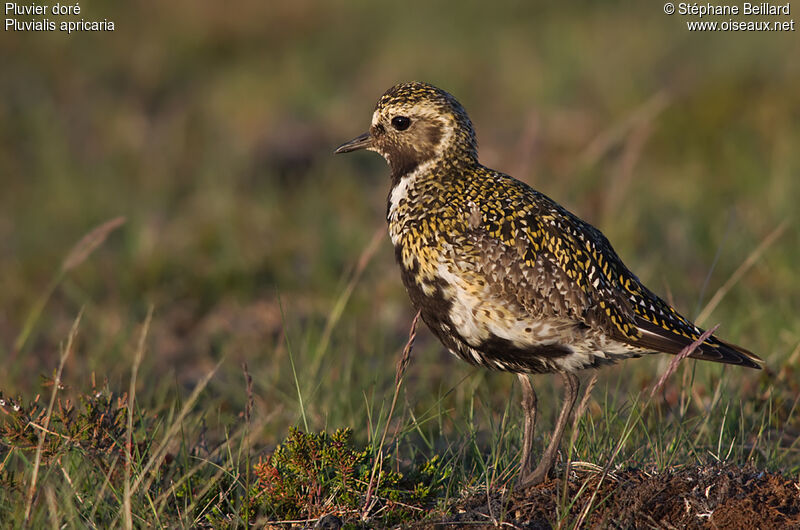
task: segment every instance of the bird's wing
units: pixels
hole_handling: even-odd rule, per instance
[[[586,326],[602,329],[610,338],[642,350],[676,354],[699,337],[704,332],[644,286],[622,262],[607,239],[600,231],[572,214],[544,195],[509,177],[501,175],[492,186],[502,185],[504,193],[476,203],[470,223],[476,243],[480,246],[484,273],[503,295],[522,307],[533,316],[552,316],[571,319]],[[759,368],[760,359],[751,352],[711,336],[690,357],[742,365]]]

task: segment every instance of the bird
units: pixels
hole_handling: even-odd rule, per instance
[[[414,81],[394,85],[378,99],[368,131],[335,149],[336,154],[364,149],[381,154],[389,164],[391,181],[386,214],[389,235],[409,299],[429,329],[452,354],[473,365],[517,374],[521,387],[524,424],[518,484],[525,488],[543,482],[554,466],[563,432],[578,396],[580,384],[577,372],[648,354],[676,354],[699,339],[704,331],[651,291],[624,264],[605,236],[596,228],[523,182],[479,163],[476,134],[467,112],[451,94],[430,84]],[[564,382],[565,396],[550,442],[535,468],[532,449],[538,401],[529,376],[542,373],[558,373]],[[710,334],[689,357],[758,369],[764,361],[748,350]]]

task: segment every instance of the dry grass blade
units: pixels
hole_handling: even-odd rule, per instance
[[[634,415],[630,414],[623,429],[622,435],[620,436],[608,461],[604,467],[599,479],[589,500],[585,505],[575,523],[573,528],[580,528],[592,510],[595,506],[594,502],[606,477],[611,475],[611,468],[632,431],[631,421]],[[650,394],[650,398],[645,402],[643,407],[639,412],[639,417],[643,416],[651,404],[653,396],[659,391],[669,377],[674,373],[681,361],[690,355],[709,337],[716,331],[719,326],[718,324],[702,333],[698,339],[687,346],[672,359],[668,368],[653,388]]]
[[[592,392],[598,380],[598,376],[593,374],[584,391],[583,396],[574,414],[571,434],[568,449],[565,472],[565,477],[562,490],[562,495],[566,498],[568,492],[569,478],[573,469],[581,463],[572,462],[572,451],[577,440],[579,421],[587,409],[589,400]],[[559,522],[558,528],[562,528],[564,523],[564,519]]]
[[[766,237],[748,256],[725,283],[717,290],[708,303],[695,320],[695,323],[699,326],[707,319],[728,292],[757,261],[760,257],[782,234],[788,226],[788,221],[784,220],[781,224]]]
[[[249,440],[251,424],[251,417],[254,403],[253,386],[252,376],[249,372],[247,363],[243,360],[242,365],[243,373],[246,385],[246,396],[247,398],[243,414],[244,416],[244,434],[242,438],[242,443],[239,449],[241,458],[241,451],[245,452],[245,459],[247,460],[245,468],[245,504],[250,506],[251,500],[250,496],[251,492],[251,473],[250,452],[250,444]],[[245,517],[245,525],[249,527],[250,523],[249,513]]]
[[[631,423],[632,415],[629,415],[623,430],[622,434],[618,439],[613,451],[602,471],[592,494],[589,500],[584,506],[574,524],[572,528],[581,528],[584,522],[595,506],[595,501],[602,485],[607,476],[614,476],[611,472],[611,468],[632,431]],[[650,401],[644,404],[643,413],[649,405]]]
[[[244,417],[245,423],[249,425],[254,404],[253,380],[248,368],[246,361],[242,361],[242,368],[246,386],[246,395],[247,399],[244,411]]]
[[[613,172],[604,195],[601,215],[603,219],[610,222],[612,217],[617,214],[626,197],[627,192],[634,178],[634,171],[653,129],[652,122],[643,120],[631,130],[625,143],[624,149],[619,161],[617,170]]]
[[[94,250],[104,242],[110,233],[125,222],[125,217],[117,217],[106,222],[90,231],[73,246],[62,263],[61,267],[50,282],[46,290],[38,298],[26,317],[22,329],[15,340],[13,352],[14,356],[21,351],[27,341],[47,302],[55,291],[66,273],[84,262]]]
[[[139,368],[143,358],[145,350],[145,342],[148,334],[154,308],[150,306],[140,335],[132,369],[129,392],[128,411],[125,450],[125,479],[123,497],[123,508],[125,519],[125,528],[130,530],[133,526],[131,499],[131,468],[133,453],[133,445],[132,441],[133,431],[133,419],[136,389],[136,382]]]
[[[395,389],[395,398],[400,387],[404,373],[410,362],[411,354],[416,337],[416,328],[421,315],[421,311],[418,311],[413,320],[409,332],[409,336],[396,370]]]
[[[582,510],[574,525],[575,528],[580,528],[593,508],[595,500],[606,477],[610,475],[612,465],[619,454],[625,442],[630,435],[632,431],[630,424],[633,415],[629,415],[628,419],[623,429],[623,434],[619,438],[615,446],[611,456],[605,465],[592,495]],[[681,350],[672,360],[668,368],[653,388],[650,394],[650,399],[646,401],[639,415],[643,416],[645,412],[652,402],[653,396],[660,390],[667,380],[676,370],[681,361],[690,355],[709,337],[716,331],[719,326],[718,324],[702,333],[698,339]]]
[[[381,227],[375,231],[369,243],[365,247],[361,253],[351,277],[346,287],[337,300],[328,317],[326,324],[315,352],[314,361],[314,369],[312,373],[316,373],[318,367],[322,356],[326,351],[330,341],[331,335],[337,324],[354,290],[366,267],[376,252],[379,247],[379,244],[385,235],[386,231],[384,227]]]
[[[51,528],[55,529],[59,529],[58,506],[55,497],[55,495],[51,487],[47,487],[45,490],[45,496],[46,502],[48,506],[48,512],[50,520]]]
[[[717,324],[702,333],[698,339],[681,350],[671,361],[665,373],[661,376],[656,384],[651,391],[650,398],[651,398],[662,388],[666,381],[676,370],[681,361],[690,355],[707,339],[718,329],[719,324]]]
[[[413,320],[409,332],[409,336],[401,357],[397,364],[396,373],[394,394],[378,448],[373,465],[361,515],[363,521],[367,518],[372,508],[372,492],[378,489],[380,482],[383,457],[383,449],[385,441],[396,405],[402,383],[404,373],[410,362],[411,354],[416,337],[416,329],[421,314],[418,310]]]
[[[120,216],[105,222],[89,232],[74,245],[63,262],[61,269],[64,273],[82,264],[107,238],[113,231],[125,223],[126,219]]]
[[[205,485],[197,493],[194,497],[194,502],[187,508],[186,513],[196,513],[195,519],[191,527],[201,528],[205,517],[208,511],[212,509],[213,505],[211,501],[206,500],[206,496],[209,490],[213,487],[218,486],[222,478],[227,472],[224,467],[220,467],[214,475],[209,479],[205,479]],[[193,472],[185,477],[186,481],[194,475],[196,470],[202,466],[202,464],[197,466],[192,470]],[[197,511],[198,506],[201,501],[206,501],[206,506]],[[170,491],[174,494],[177,488],[173,487]],[[162,501],[163,503],[166,499],[166,496]]]
[[[667,90],[659,90],[624,119],[616,123],[597,136],[588,146],[578,159],[582,166],[592,166],[616,145],[620,144],[629,131],[643,123],[650,123],[669,105],[671,98]]]
[[[59,467],[64,477],[66,482],[69,486],[73,494],[81,505],[83,505],[84,501],[82,497],[76,488],[74,483],[64,466],[60,465]]]
[[[107,490],[111,487],[112,478],[117,468],[118,456],[115,456],[108,467],[108,470],[103,472],[104,479],[102,484],[95,494],[92,504],[92,509],[86,521],[95,521],[95,516],[98,510],[102,505],[101,499],[103,499]],[[96,527],[92,522],[92,527],[96,529]]]
[[[180,478],[172,481],[169,488],[165,488],[153,503],[157,508],[157,513],[162,513],[168,503],[182,487],[199,474],[205,468],[211,467],[218,469],[212,478],[203,477],[204,487],[193,497],[194,501],[186,508],[185,513],[194,513],[196,518],[202,519],[202,511],[198,513],[194,509],[202,502],[207,503],[207,507],[214,504],[204,494],[218,483],[221,476],[231,474],[231,470],[220,463],[222,453],[229,453],[234,442],[241,440],[243,444],[248,430],[248,426],[242,426],[226,437],[225,441],[207,453],[205,457],[195,456],[196,464],[187,470]],[[234,487],[238,482],[232,481]]]
[[[206,374],[203,379],[199,381],[192,393],[186,401],[183,407],[166,432],[162,441],[157,448],[153,451],[152,455],[137,477],[131,488],[131,494],[133,494],[138,490],[150,471],[158,466],[163,460],[165,456],[169,445],[182,427],[182,422],[195,404],[200,394],[205,388],[216,373],[219,368],[226,359],[222,358],[213,369]]]
[[[61,385],[61,380],[64,366],[67,359],[71,353],[82,315],[82,310],[76,318],[69,333],[66,345],[62,352],[54,382],[50,400],[45,418],[44,417],[43,428],[39,432],[39,439],[36,452],[31,480],[28,491],[24,518],[26,528],[30,522],[31,510],[36,490],[37,480],[41,461],[41,457],[44,444],[58,391]]]

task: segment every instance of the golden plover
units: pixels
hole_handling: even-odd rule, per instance
[[[476,137],[468,114],[452,95],[427,83],[411,82],[394,86],[378,99],[369,131],[337,148],[336,154],[363,149],[379,152],[391,167],[391,189],[388,199],[387,219],[392,243],[410,299],[429,328],[451,352],[471,364],[517,373],[522,387],[525,422],[519,483],[530,486],[544,480],[554,463],[563,431],[578,395],[577,370],[613,363],[621,359],[662,352],[676,354],[704,332],[647,288],[625,266],[602,233],[538,191],[509,176],[479,164]],[[535,470],[530,453],[536,416],[536,396],[527,374],[559,372],[566,386],[566,397],[551,440]],[[712,335],[693,352],[693,358],[758,368],[761,361],[755,354]]]

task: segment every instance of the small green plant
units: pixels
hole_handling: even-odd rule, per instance
[[[127,397],[115,395],[108,387],[104,386],[78,395],[77,403],[71,399],[56,399],[46,432],[50,435],[43,440],[41,458],[44,463],[61,456],[71,449],[77,449],[91,456],[103,457],[124,455],[124,437],[128,412]],[[0,391],[0,408],[6,420],[0,423],[0,442],[5,448],[0,454],[8,450],[35,451],[44,427],[48,406],[37,397],[32,402],[25,404],[18,400],[6,397]],[[53,381],[46,381],[44,385],[53,385]]]
[[[329,513],[354,517],[358,514],[366,495],[376,453],[371,445],[357,448],[353,442],[351,429],[340,429],[334,432],[305,433],[292,427],[286,440],[265,458],[261,458],[255,466],[256,481],[252,508],[257,512],[276,520],[313,519]],[[385,523],[400,521],[430,505],[434,500],[447,474],[437,455],[407,470],[391,469],[395,463],[386,455],[380,463],[381,482],[374,495],[379,505],[371,511]]]

